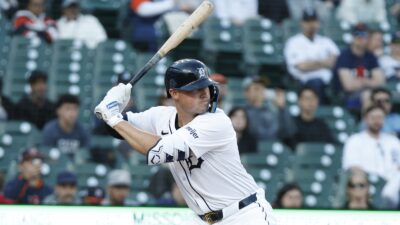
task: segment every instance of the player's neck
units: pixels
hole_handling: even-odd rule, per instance
[[[183,113],[178,113],[177,116],[177,125],[179,128],[182,127],[192,121],[194,117],[195,116]]]

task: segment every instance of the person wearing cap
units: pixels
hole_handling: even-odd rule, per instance
[[[81,199],[82,204],[85,205],[100,206],[105,197],[105,192],[102,187],[94,186],[96,187],[87,187],[80,191],[79,192],[78,194]]]
[[[77,96],[68,94],[60,95],[56,105],[57,118],[48,122],[45,126],[42,133],[42,139],[41,143],[45,146],[57,147],[61,152],[73,158],[76,152],[81,148],[90,148],[90,137],[89,133],[82,124],[78,121],[79,109],[80,102]]]
[[[341,95],[344,99],[344,106],[355,112],[359,112],[363,106],[369,105],[369,94],[371,89],[385,85],[385,78],[382,71],[379,66],[378,61],[375,55],[367,50],[368,27],[364,24],[357,24],[352,29],[352,34],[353,38],[350,46],[341,52],[337,60],[334,70],[334,87],[337,93]]]
[[[343,21],[351,24],[352,25],[359,23],[380,23],[387,24],[387,16],[385,0],[342,0],[340,5],[337,11],[337,18],[339,21]]]
[[[139,204],[135,202],[128,199],[128,197],[131,185],[131,176],[129,172],[125,170],[119,169],[111,171],[108,175],[107,182],[107,198],[106,198],[102,201],[102,205],[113,206],[132,206],[137,205]]]
[[[16,105],[16,119],[25,120],[35,125],[40,131],[46,123],[55,117],[55,106],[53,102],[47,98],[46,94],[47,92],[47,81],[48,77],[46,72],[37,70],[28,73],[28,77],[27,80],[30,86],[30,93],[26,94],[20,99]]]
[[[392,36],[390,46],[390,53],[383,56],[379,59],[379,63],[384,72],[387,81],[400,81],[400,31],[396,31],[396,32],[392,34]]]
[[[21,10],[17,11],[13,23],[13,35],[19,35],[30,38],[35,37],[42,39],[48,43],[52,43],[56,39],[58,38],[58,30],[57,32],[56,22],[45,14],[45,0],[29,0],[25,1],[20,1],[20,6]]]
[[[53,194],[46,197],[43,202],[44,204],[55,205],[80,205],[81,201],[77,194],[77,178],[75,174],[71,172],[67,171],[65,171],[58,174],[55,189]]]
[[[274,98],[267,99],[266,94],[266,85],[263,79],[259,77],[249,78],[249,81],[245,83],[245,91],[246,103],[245,107],[249,118],[249,125],[250,133],[256,137],[257,141],[264,141],[282,139],[291,136],[294,131],[295,127],[294,121],[286,108],[285,92],[281,89],[276,89]]]
[[[284,54],[288,70],[292,76],[304,86],[314,87],[312,88],[317,91],[321,104],[326,104],[327,102],[325,91],[326,87],[330,84],[332,76],[332,69],[335,65],[336,59],[339,54],[339,50],[335,43],[329,38],[318,34],[320,24],[316,10],[311,8],[306,8],[303,12],[301,26],[302,32],[288,39],[285,45]]]
[[[59,39],[68,39],[81,40],[85,43],[88,48],[94,48],[101,42],[106,40],[107,36],[106,32],[104,28],[97,18],[91,15],[87,14],[82,14],[80,8],[80,0],[64,0],[62,4],[62,9],[63,13],[61,18],[57,21],[57,25],[59,32]]]
[[[19,175],[14,179],[8,182],[5,187],[4,192],[4,196],[12,200],[16,203],[25,204],[39,204],[43,201],[46,196],[50,195],[53,191],[51,187],[47,186],[44,182],[41,177],[41,168],[44,157],[37,148],[33,147],[27,149],[20,155],[19,166]]]

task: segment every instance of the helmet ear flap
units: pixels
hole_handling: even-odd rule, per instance
[[[217,85],[213,84],[214,85],[209,86],[210,92],[210,106],[208,111],[212,113],[214,113],[215,112],[218,105],[219,89]]]

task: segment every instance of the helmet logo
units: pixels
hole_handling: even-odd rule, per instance
[[[203,78],[206,77],[206,73],[204,68],[200,67],[202,68],[198,68],[198,72],[200,76],[199,78]]]

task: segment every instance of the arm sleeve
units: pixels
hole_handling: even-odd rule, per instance
[[[4,189],[4,196],[11,199],[16,200],[17,200],[18,196],[21,191],[22,187],[23,187],[24,183],[23,181],[15,180],[13,180],[6,184],[5,188]]]
[[[342,168],[346,170],[353,166],[355,166],[359,165],[358,158],[358,147],[356,143],[355,142],[354,138],[350,137],[348,140],[345,144],[343,150]]]
[[[225,114],[221,113],[207,113],[207,114],[196,117],[192,122],[179,129],[176,133],[190,148],[197,158],[201,157],[201,156],[209,151],[211,151],[223,149],[224,146],[230,143],[236,143],[235,138],[236,135],[234,131],[231,123],[229,119]]]
[[[55,143],[53,143],[54,139],[52,136],[52,132],[53,133],[50,128],[51,127],[45,126],[42,133],[42,137],[41,144],[45,146],[55,146]]]
[[[278,134],[278,138],[280,139],[284,139],[288,138],[296,133],[297,128],[296,124],[294,120],[291,116],[287,109],[281,109],[283,110],[279,110],[278,115],[279,127]]]
[[[153,107],[143,112],[137,113],[127,112],[126,115],[127,121],[134,126],[142,130],[155,134],[156,132],[156,118],[157,118],[165,114],[171,108],[169,107],[160,106],[158,107]],[[125,115],[124,118],[125,120]]]

